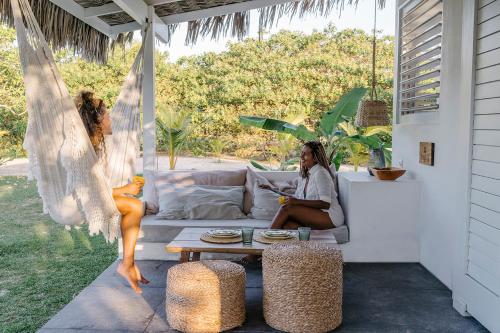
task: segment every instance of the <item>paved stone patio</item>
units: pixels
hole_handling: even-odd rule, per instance
[[[471,318],[461,317],[452,307],[451,292],[419,264],[355,264],[347,263],[344,270],[344,295],[343,302],[344,320],[342,326],[334,332],[461,332],[488,332],[478,322]],[[144,287],[141,295],[135,294],[115,272],[116,262],[112,265],[48,322],[39,332],[43,333],[96,332],[174,332],[166,322],[164,298],[165,293],[166,271],[176,262],[148,261],[140,261],[138,264],[144,275],[152,281],[148,286]],[[247,319],[244,326],[231,332],[275,332],[265,324],[262,314],[262,280],[260,267],[249,267],[247,271]]]

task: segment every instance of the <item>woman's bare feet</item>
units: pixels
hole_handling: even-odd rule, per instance
[[[133,290],[137,293],[142,293],[142,291],[140,287],[139,289],[138,283],[139,279],[137,277],[137,272],[135,267],[134,266],[136,265],[125,266],[123,262],[118,265],[117,272],[124,278],[125,278]]]
[[[134,264],[134,267],[136,272],[137,280],[143,284],[149,284],[150,282],[149,280],[142,276],[142,275],[137,265]]]

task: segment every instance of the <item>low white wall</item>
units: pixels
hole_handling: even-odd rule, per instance
[[[460,107],[460,85],[462,72],[460,64],[461,45],[462,1],[444,0],[443,44],[441,77],[440,107],[438,113],[404,117],[393,127],[393,166],[403,165],[410,175],[421,182],[421,192],[419,226],[420,248],[420,258],[423,265],[448,287],[452,288],[453,259],[456,239],[461,224],[465,223],[468,162],[468,149],[470,114]],[[419,163],[419,142],[435,142],[435,166],[427,166]]]

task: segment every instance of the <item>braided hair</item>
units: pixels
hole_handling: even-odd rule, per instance
[[[334,176],[331,171],[329,165],[328,159],[323,145],[318,141],[309,141],[304,144],[304,146],[310,148],[314,161],[327,170],[334,181]],[[301,163],[300,168],[300,174],[302,178],[307,178],[309,175],[307,167]]]
[[[79,92],[75,99],[75,103],[93,147],[97,155],[105,153],[105,144],[102,126],[102,118],[105,114],[106,110],[103,100],[95,97],[93,92],[84,90]]]

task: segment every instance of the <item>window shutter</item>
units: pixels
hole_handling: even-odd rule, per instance
[[[398,63],[399,83],[398,92],[399,96],[399,108],[401,115],[433,111],[437,111],[439,107],[440,75],[443,14],[443,0],[417,0],[410,2],[402,8],[400,13],[399,40],[399,59]]]

